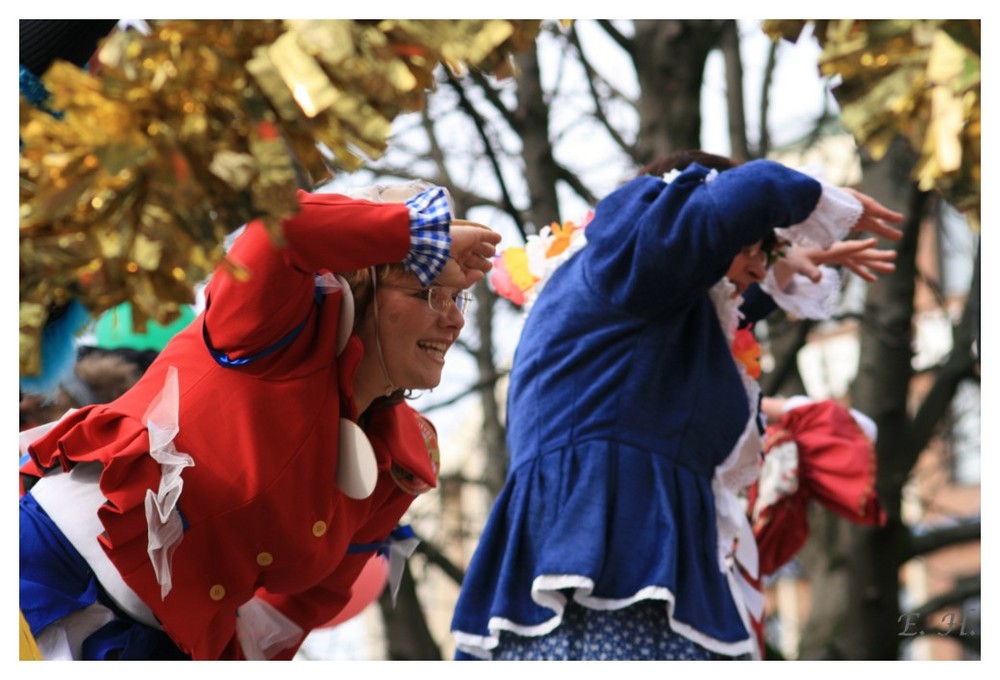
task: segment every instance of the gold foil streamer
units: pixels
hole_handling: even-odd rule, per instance
[[[935,189],[968,216],[972,225],[978,229],[981,200],[981,101],[980,20],[771,20],[764,23],[764,30],[776,38],[797,39],[807,23],[814,23],[814,32],[822,48],[819,66],[824,75],[839,74],[842,80],[833,92],[841,108],[841,119],[848,129],[876,160],[884,155],[892,141],[902,135],[920,156],[912,175],[922,190]]]
[[[511,51],[528,47],[539,30],[539,21],[477,20],[289,20],[180,20],[151,22],[152,33],[116,32],[102,45],[96,76],[59,61],[43,77],[54,109],[65,112],[61,121],[20,102],[20,215],[20,368],[23,375],[38,374],[41,333],[50,309],[76,299],[96,315],[124,301],[131,301],[138,330],[151,318],[165,324],[177,316],[178,305],[193,302],[195,288],[219,263],[243,279],[249,274],[224,258],[222,243],[227,233],[259,217],[280,240],[280,221],[297,211],[296,188],[310,188],[337,170],[354,170],[384,151],[396,115],[423,107],[425,90],[434,86],[434,71],[441,63],[455,70],[474,68],[503,75],[509,72]]]

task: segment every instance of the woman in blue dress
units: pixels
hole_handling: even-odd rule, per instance
[[[666,159],[655,176],[640,175],[599,202],[586,229],[586,245],[553,272],[528,314],[511,371],[508,401],[508,446],[511,457],[507,481],[492,510],[461,590],[452,625],[460,659],[685,659],[749,658],[759,655],[751,624],[763,601],[751,582],[757,577],[756,549],[739,495],[758,477],[760,463],[759,386],[732,351],[743,291],[767,278],[767,247],[773,233],[802,247],[828,248],[855,230],[895,239],[902,234],[887,224],[903,218],[863,194],[830,186],[772,161],[754,161],[737,166],[725,158],[691,151]]]

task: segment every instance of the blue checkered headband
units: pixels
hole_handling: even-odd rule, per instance
[[[429,286],[443,269],[450,253],[451,238],[449,231],[451,215],[446,193],[442,187],[432,187],[405,201],[410,213],[411,245],[410,250],[403,263],[419,280],[423,286]]]

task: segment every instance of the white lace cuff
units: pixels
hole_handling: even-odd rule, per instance
[[[775,279],[773,268],[768,270],[767,276],[761,284],[761,289],[773,298],[776,304],[791,316],[819,320],[829,319],[835,312],[839,301],[841,284],[840,276],[835,269],[825,266],[820,266],[821,278],[819,282],[814,282],[797,272],[783,290]]]
[[[822,192],[816,207],[806,220],[799,224],[786,228],[778,228],[774,230],[780,237],[802,246],[828,248],[835,242],[843,239],[857,223],[863,212],[863,206],[857,198],[841,188],[822,182]]]

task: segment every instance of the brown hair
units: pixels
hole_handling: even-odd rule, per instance
[[[356,270],[342,274],[349,286],[353,295],[355,311],[354,327],[358,328],[372,307],[375,288],[372,284],[372,271],[377,278],[376,283],[385,279],[389,273],[404,273],[409,272],[402,263],[390,263]],[[397,389],[388,396],[377,397],[371,404],[370,409],[387,408],[402,402],[406,398],[411,397],[411,390]],[[366,348],[366,351],[379,351],[375,348]]]
[[[739,163],[732,159],[703,151],[699,150],[682,150],[657,159],[645,165],[636,173],[636,177],[646,175],[661,176],[673,170],[682,171],[692,164],[696,163],[708,169],[714,169],[720,172],[736,167]]]

